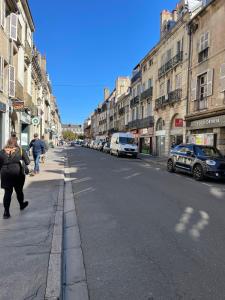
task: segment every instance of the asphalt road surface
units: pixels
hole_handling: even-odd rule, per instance
[[[221,300],[225,298],[225,185],[214,181],[196,182],[191,177],[181,174],[171,174],[156,165],[150,165],[140,160],[113,157],[109,155],[85,148],[76,147],[68,149],[69,163],[73,171],[71,175],[81,236],[90,300],[173,300],[180,299],[195,300],[200,299]]]

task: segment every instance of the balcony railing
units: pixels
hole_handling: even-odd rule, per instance
[[[164,107],[169,104],[172,104],[181,100],[182,98],[182,89],[179,89],[169,92],[167,96],[163,96],[156,99],[155,104],[155,109],[163,108]]]
[[[25,62],[26,60],[29,64],[31,62],[32,58],[32,49],[28,42],[26,40],[25,45]]]
[[[125,108],[123,107],[119,109],[119,115],[123,115],[125,112]]]
[[[202,98],[204,99],[199,99],[195,101],[194,102],[194,111],[198,111],[203,110],[208,108],[208,102],[207,97]]]
[[[131,98],[130,104],[130,108],[134,107],[135,106],[139,103],[140,99],[140,98],[139,94],[138,96],[135,96],[132,100]]]
[[[158,75],[159,79],[161,77],[176,66],[183,61],[183,51],[178,52],[172,59],[171,59],[162,66],[158,71]]]
[[[131,84],[132,84],[136,81],[141,78],[141,71],[138,71],[131,79]]]
[[[140,129],[145,128],[152,127],[154,123],[154,119],[153,116],[149,116],[143,119],[140,119],[134,120],[128,123],[127,127],[132,130],[133,129]]]
[[[153,87],[151,87],[149,88],[142,93],[141,95],[141,99],[142,101],[148,98],[152,98],[153,94]]]

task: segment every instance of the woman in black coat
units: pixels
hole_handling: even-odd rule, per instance
[[[28,201],[24,201],[23,187],[25,182],[25,176],[24,167],[21,162],[23,161],[26,165],[30,165],[30,161],[25,151],[20,148],[17,143],[17,137],[11,137],[6,145],[2,151],[0,151],[0,159],[1,181],[1,188],[5,190],[4,198],[3,199],[3,203],[5,211],[4,210],[3,218],[6,219],[10,218],[10,213],[9,211],[13,189],[14,188],[17,195],[17,198],[20,205],[20,209],[23,210],[28,205]]]

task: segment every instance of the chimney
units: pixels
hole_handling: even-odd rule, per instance
[[[168,22],[168,21],[173,20],[173,15],[170,11],[166,10],[163,10],[161,13],[161,17],[160,32],[160,37],[161,37],[165,34],[166,30],[166,26]]]
[[[178,18],[178,14],[177,9],[174,9],[172,12],[172,17],[173,21],[177,22]]]
[[[110,95],[110,90],[108,88],[104,88],[104,101],[108,99]]]

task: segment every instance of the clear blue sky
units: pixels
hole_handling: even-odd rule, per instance
[[[63,123],[81,123],[103,99],[103,88],[108,87],[112,90],[117,76],[129,76],[133,68],[148,51],[152,48],[159,38],[160,11],[165,8],[172,10],[178,1],[173,0],[68,0],[63,2],[59,0],[29,0],[30,5],[36,27],[35,42],[39,50],[47,56],[47,66],[53,85],[53,90],[58,102]]]

